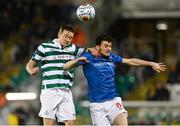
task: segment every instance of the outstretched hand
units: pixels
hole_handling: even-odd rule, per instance
[[[90,47],[92,48],[88,48],[88,49],[92,54],[93,55],[96,57],[100,56],[100,54],[96,48],[94,47]]]
[[[159,72],[164,72],[166,69],[166,65],[162,63],[160,63],[150,62],[152,63],[152,67],[156,72],[161,73]]]
[[[89,62],[87,58],[85,57],[81,57],[77,58],[78,61],[82,61],[86,63]]]

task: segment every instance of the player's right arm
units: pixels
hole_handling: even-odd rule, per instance
[[[43,59],[45,53],[45,49],[42,45],[42,43],[36,50],[33,55],[32,57],[27,64],[26,67],[27,72],[31,75],[36,75],[39,71],[40,69],[37,65],[37,63]]]
[[[39,67],[35,65],[37,64],[37,63],[31,59],[30,60],[27,64],[26,67],[27,72],[31,75],[36,75],[39,71]]]
[[[70,70],[70,69],[75,67],[79,64],[77,63],[80,62],[80,61],[84,63],[87,63],[88,62],[87,58],[82,56],[82,57],[77,58],[74,60],[68,61],[68,62],[64,64],[63,69],[66,70]]]

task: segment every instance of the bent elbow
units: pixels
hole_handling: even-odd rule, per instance
[[[29,63],[27,63],[26,66],[26,71],[30,72],[29,71]]]
[[[30,71],[30,66],[28,62],[26,65],[26,71],[31,75],[32,75]]]

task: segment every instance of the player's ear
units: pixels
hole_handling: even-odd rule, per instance
[[[59,38],[61,33],[59,31],[58,34],[58,38]]]
[[[95,47],[99,52],[100,47],[101,46],[97,45]]]

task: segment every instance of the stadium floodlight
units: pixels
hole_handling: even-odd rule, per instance
[[[158,22],[156,25],[156,29],[161,31],[169,29],[168,28],[168,26],[166,22]]]
[[[37,98],[37,94],[34,92],[24,92],[16,93],[12,92],[14,93],[6,93],[5,98],[10,101],[19,100],[35,100]]]

